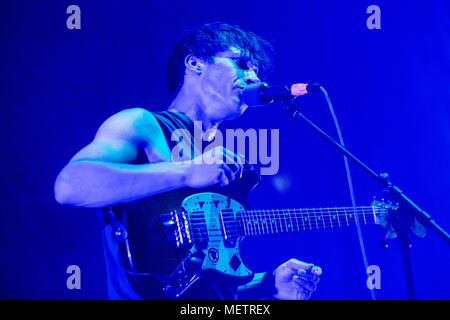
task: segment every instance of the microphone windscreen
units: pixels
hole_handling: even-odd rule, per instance
[[[292,85],[290,91],[292,95],[292,96],[299,97],[297,96],[302,96],[308,93],[314,92],[320,89],[321,85],[317,83],[309,83],[311,84],[303,83],[297,83]]]
[[[268,85],[264,82],[259,82],[261,83],[251,84],[244,88],[242,92],[242,97],[243,103],[247,104],[249,106],[261,106],[266,104],[261,100],[260,93],[260,89],[262,86],[266,86]]]
[[[292,95],[293,96],[297,97],[298,96],[302,96],[308,93],[308,92],[307,88],[308,84],[302,83],[297,83],[292,85],[290,90]]]

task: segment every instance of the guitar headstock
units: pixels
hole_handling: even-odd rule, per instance
[[[375,196],[371,204],[374,210],[375,219],[375,223],[379,225],[385,229],[387,238],[395,238],[397,234],[392,224],[392,217],[394,213],[398,210],[399,204],[392,201],[385,200],[384,198],[377,200]]]
[[[374,199],[370,205],[374,208],[375,218],[375,223],[383,227],[386,231],[386,238],[392,239],[396,237],[397,233],[395,229],[393,224],[393,220],[398,212],[399,208],[399,203],[388,201],[383,198],[381,200],[377,200],[374,196]],[[424,237],[426,233],[426,228],[414,218],[413,218],[409,225],[410,232],[415,235],[419,237]]]

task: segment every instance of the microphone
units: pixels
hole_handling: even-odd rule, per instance
[[[284,101],[316,91],[322,86],[316,83],[309,84],[303,83],[297,83],[290,86],[290,88],[287,86],[271,86],[264,82],[259,82],[261,83],[251,84],[244,88],[242,92],[242,96],[243,102],[249,106],[262,106],[270,103],[274,101]]]

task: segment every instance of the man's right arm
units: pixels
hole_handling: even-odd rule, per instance
[[[55,184],[55,199],[62,204],[87,207],[103,207],[130,201],[154,194],[163,192],[182,187],[186,185],[186,174],[188,164],[170,162],[170,154],[163,134],[157,121],[151,113],[142,109],[128,109],[117,114],[105,121],[99,129],[93,141],[77,153],[58,175]],[[130,164],[136,157],[138,150],[141,146],[148,150],[154,163],[136,165]]]
[[[222,161],[211,164],[195,164],[191,161],[179,162],[171,162],[170,152],[163,133],[156,118],[149,112],[143,109],[129,109],[118,113],[105,121],[99,129],[93,142],[78,152],[63,169],[57,177],[54,188],[56,200],[61,204],[95,208],[99,208],[131,201],[148,196],[183,187],[201,188],[216,184],[225,185],[232,181],[239,170],[235,170],[236,162],[232,169]],[[151,163],[145,164],[130,164],[136,157],[139,147],[145,148]],[[232,158],[228,151],[224,151],[227,158]]]

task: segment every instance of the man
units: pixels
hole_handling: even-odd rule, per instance
[[[186,129],[191,133],[195,125],[205,135],[204,140],[210,141],[213,132],[221,122],[240,116],[248,106],[241,102],[241,91],[248,85],[260,81],[258,75],[264,75],[269,70],[271,45],[261,38],[236,26],[220,23],[204,24],[186,32],[174,47],[167,70],[167,78],[171,97],[168,111],[152,113],[142,108],[127,109],[112,116],[101,125],[93,141],[75,155],[57,177],[55,184],[55,198],[61,204],[92,208],[122,208],[118,210],[103,211],[105,226],[103,234],[108,277],[109,297],[115,299],[129,298],[133,299],[163,297],[148,288],[157,287],[156,283],[164,282],[158,272],[150,273],[138,271],[152,267],[152,262],[146,258],[136,262],[131,259],[133,255],[128,241],[147,245],[143,251],[148,257],[166,250],[160,243],[159,237],[145,238],[154,232],[143,227],[146,221],[130,222],[144,215],[140,200],[150,200],[150,210],[163,201],[161,196],[189,188],[198,190],[210,187],[222,188],[240,179],[244,172],[243,159],[229,150],[219,147],[184,161],[174,161],[172,152],[174,144],[170,136],[176,129]],[[220,298],[224,299],[245,298],[308,299],[315,290],[321,272],[321,268],[291,258],[272,273],[255,274],[252,281],[243,286],[221,281],[208,277],[189,298]],[[129,202],[140,204],[129,206]],[[160,266],[153,266],[154,271]]]

